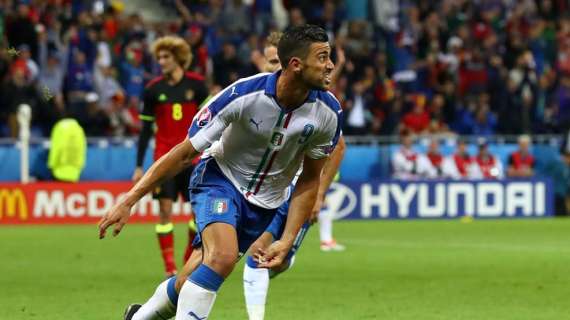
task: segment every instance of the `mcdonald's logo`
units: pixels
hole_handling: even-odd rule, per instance
[[[23,221],[28,219],[28,208],[27,204],[26,199],[21,189],[0,189],[0,221],[6,218],[10,218],[19,217],[19,219]]]

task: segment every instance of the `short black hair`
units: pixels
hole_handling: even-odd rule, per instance
[[[317,42],[328,42],[328,35],[324,29],[315,25],[304,25],[300,26],[296,26],[288,29],[282,35],[278,45],[278,55],[283,69],[285,69],[293,57],[298,57],[305,58],[309,51],[311,44]]]

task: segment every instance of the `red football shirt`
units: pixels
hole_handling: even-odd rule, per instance
[[[140,116],[142,120],[149,121],[155,121],[156,125],[155,139],[156,143],[154,154],[155,161],[187,137],[188,130],[200,104],[207,98],[208,92],[203,77],[196,73],[190,72],[186,72],[183,78],[176,85],[170,85],[165,78],[161,76],[150,81],[145,88],[143,101],[144,105]]]

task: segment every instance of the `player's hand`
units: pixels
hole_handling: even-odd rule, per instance
[[[99,229],[99,238],[102,239],[105,237],[106,231],[109,227],[115,225],[113,232],[113,236],[117,236],[120,232],[128,220],[130,216],[131,207],[121,201],[114,205],[112,209],[101,219],[98,225]]]
[[[271,268],[279,266],[283,263],[286,257],[292,246],[292,243],[288,243],[281,240],[277,240],[270,245],[266,250],[260,249],[255,253],[253,255],[254,260],[258,263],[258,268]]]
[[[138,167],[134,170],[132,177],[132,182],[136,184],[142,177],[144,173],[142,168]]]
[[[318,221],[318,217],[324,203],[324,198],[318,197],[317,198],[314,205],[310,215],[309,218],[309,223],[313,224],[317,222]]]

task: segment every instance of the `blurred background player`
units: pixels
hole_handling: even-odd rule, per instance
[[[202,101],[209,95],[202,76],[192,72],[186,72],[185,69],[190,65],[192,57],[189,45],[181,37],[167,36],[156,40],[151,49],[153,55],[160,67],[162,75],[150,81],[145,88],[143,95],[143,109],[140,115],[143,124],[138,143],[136,166],[132,179],[135,183],[139,181],[143,175],[143,161],[149,140],[153,134],[153,124],[156,123],[154,161],[158,159],[187,137],[187,131]],[[176,274],[176,265],[174,257],[173,226],[171,219],[173,203],[180,193],[184,200],[188,202],[188,184],[193,167],[189,167],[154,190],[153,197],[159,200],[160,217],[155,229],[157,234],[167,276]],[[192,242],[197,232],[193,218],[189,223],[188,235],[189,239],[184,257],[185,262],[190,255],[192,250]]]
[[[271,269],[259,268],[251,255],[261,249],[267,248],[272,242],[280,238],[282,230],[286,221],[286,215],[276,215],[269,228],[252,245],[249,250],[250,254],[247,258],[243,273],[244,293],[249,320],[259,320],[264,319],[266,300],[269,288],[270,279],[291,268],[295,259],[295,254],[299,248],[310,225],[318,219],[320,228],[321,250],[326,251],[343,251],[345,247],[337,243],[332,236],[332,227],[333,213],[326,210],[321,210],[326,197],[326,193],[339,169],[346,147],[344,139],[341,134],[337,145],[323,169],[316,202],[313,209],[311,221],[303,225],[287,258],[281,265]],[[281,36],[280,32],[272,32],[267,38],[262,57],[254,53],[252,59],[255,65],[263,72],[275,72],[281,69],[281,65],[278,54],[278,44]],[[342,49],[337,48],[337,63],[331,77],[333,88],[343,65],[344,61]]]
[[[430,179],[443,178],[443,157],[439,150],[439,141],[435,138],[430,141],[427,153],[424,155],[420,155],[418,161],[418,174],[422,177]]]
[[[475,159],[475,169],[473,178],[478,179],[502,179],[504,175],[502,164],[502,162],[495,157],[488,149],[488,144],[486,140],[482,139],[478,141],[478,147],[479,151]]]
[[[413,145],[413,136],[409,130],[404,130],[401,134],[401,145],[400,149],[393,154],[391,161],[393,173],[393,177],[396,179],[401,179],[405,180],[416,179],[418,178],[418,154],[412,149]]]
[[[443,175],[447,178],[456,179],[454,180],[465,179],[469,179],[474,177],[475,164],[474,158],[468,153],[467,148],[466,141],[460,138],[457,143],[457,148],[456,152],[452,155],[444,159],[442,167],[443,167]]]
[[[75,182],[79,181],[80,176],[85,164],[87,149],[87,142],[84,130],[76,120],[69,117],[65,117],[57,122],[52,129],[50,140],[50,146],[48,158],[48,166],[54,179],[60,181],[71,182]]]
[[[533,156],[530,152],[530,146],[531,140],[528,135],[520,135],[518,141],[519,149],[510,155],[508,161],[507,177],[521,178],[530,177],[534,176],[534,170],[535,160]]]

